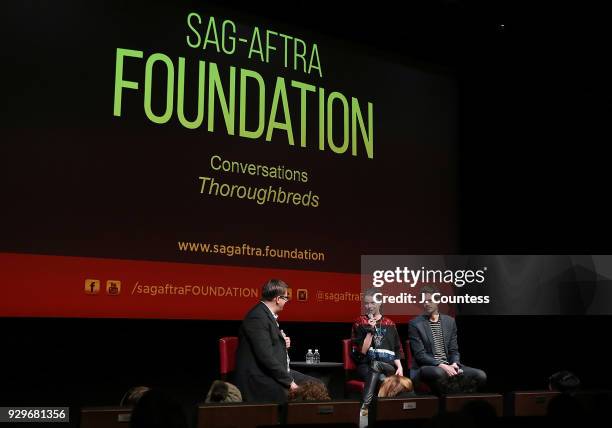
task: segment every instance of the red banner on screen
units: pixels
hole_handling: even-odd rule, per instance
[[[11,317],[52,317],[184,319],[239,320],[261,297],[261,287],[269,278],[279,278],[289,284],[291,299],[282,314],[283,321],[349,322],[361,313],[360,292],[360,274],[355,274],[228,266],[59,256],[0,253],[0,264],[2,268],[0,316]]]

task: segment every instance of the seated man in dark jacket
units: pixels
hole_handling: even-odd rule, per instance
[[[409,339],[413,358],[410,376],[416,383],[423,382],[429,386],[434,393],[444,393],[443,386],[448,379],[457,376],[463,376],[468,379],[473,379],[479,389],[486,384],[486,375],[484,371],[466,366],[461,363],[457,340],[457,329],[455,321],[452,317],[439,313],[437,304],[432,297],[437,291],[433,286],[425,286],[421,291],[425,313],[415,318],[409,322]]]
[[[280,280],[272,279],[262,286],[262,300],[249,311],[245,317],[240,328],[239,337],[239,344],[236,357],[236,363],[235,382],[241,392],[244,401],[274,402],[286,402],[289,390],[297,389],[298,385],[307,381],[320,382],[316,379],[298,372],[289,368],[289,360],[287,350],[290,346],[290,340],[279,327],[277,320],[277,314],[282,310],[289,299],[287,292],[288,285]]]

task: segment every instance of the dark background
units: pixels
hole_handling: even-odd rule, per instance
[[[460,252],[467,254],[585,254],[610,253],[611,234],[607,214],[609,121],[612,104],[610,69],[606,62],[610,32],[602,11],[574,4],[550,7],[498,2],[421,1],[398,10],[395,5],[373,4],[358,6],[354,3],[340,11],[328,10],[329,4],[303,1],[273,5],[240,5],[248,13],[297,25],[318,32],[364,45],[400,62],[423,61],[449,67],[459,80],[459,209]],[[2,380],[2,404],[97,405],[118,403],[125,389],[135,384],[164,385],[180,393],[188,400],[203,398],[218,369],[217,338],[236,334],[239,322],[142,320],[0,319],[4,341],[5,375]],[[608,387],[611,379],[602,348],[612,324],[611,317],[514,317],[466,317],[458,320],[460,349],[465,363],[487,370],[490,390],[503,391],[545,387],[548,375],[562,368],[577,372],[586,387]],[[340,338],[349,336],[350,324],[318,324],[315,344],[310,323],[282,323],[283,328],[293,339],[292,359],[301,359],[306,347],[319,346],[323,360],[340,361]],[[406,242],[406,253],[436,250],[413,247]],[[407,327],[402,324],[399,334],[406,339]]]

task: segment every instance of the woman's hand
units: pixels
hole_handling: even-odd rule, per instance
[[[400,361],[398,360],[395,361],[395,362],[397,369],[394,375],[403,376],[403,368]]]

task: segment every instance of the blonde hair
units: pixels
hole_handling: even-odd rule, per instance
[[[395,375],[384,378],[379,390],[378,397],[394,397],[398,395],[403,392],[409,392],[413,391],[413,386],[412,381],[408,378],[403,376]]]

